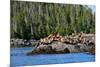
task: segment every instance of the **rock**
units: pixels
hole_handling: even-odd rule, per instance
[[[64,51],[64,53],[70,53],[70,50],[67,48],[65,48]]]
[[[78,43],[78,45],[81,53],[82,52],[88,52],[89,50],[89,46],[88,46],[85,44]],[[78,48],[77,47],[77,49],[78,49]]]
[[[40,45],[35,49],[31,52],[30,52],[26,55],[30,55],[30,53],[33,54],[45,54],[50,53],[48,54],[56,53],[54,54],[61,53],[70,53],[81,52],[79,48],[78,50],[75,46],[77,45],[66,44],[61,42],[55,41],[51,44],[45,45]]]
[[[91,55],[92,53],[94,56],[95,52],[95,45],[93,45],[90,49],[89,51]]]
[[[48,54],[57,53],[71,53],[82,52],[86,52],[95,53],[95,51],[94,47],[92,47],[95,43],[95,41],[94,34],[90,34],[80,33],[77,35],[73,35],[75,34],[65,37],[67,36],[63,36],[59,35],[60,34],[56,32],[52,34],[51,34],[47,37],[44,38],[40,40],[33,50],[31,52],[27,53],[27,55],[36,54],[45,54],[50,53]]]
[[[20,47],[31,46],[34,41],[30,40],[18,39],[11,39],[10,41],[11,47]],[[35,42],[36,42],[36,41],[35,40]]]

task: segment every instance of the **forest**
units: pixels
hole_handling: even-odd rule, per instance
[[[89,8],[88,5],[84,5],[68,4],[52,3],[35,2],[15,1],[11,1],[11,11],[10,16],[11,14],[10,20],[11,20],[10,24],[11,38],[28,39],[26,40],[33,38],[39,40],[37,39],[43,38],[54,32],[56,32],[60,33],[60,35],[64,36],[69,35],[73,33],[75,33],[76,34],[81,32],[81,31],[85,33],[95,33],[95,12],[91,11],[93,10]]]

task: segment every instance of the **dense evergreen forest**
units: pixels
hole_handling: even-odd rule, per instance
[[[77,33],[76,34],[82,31],[85,33],[95,33],[95,13],[93,12],[92,11],[87,5],[82,5],[66,4],[59,4],[49,3],[35,2],[15,1],[11,1],[11,31],[10,29],[11,33],[11,38],[18,38],[25,39],[29,39],[33,38],[38,39],[45,37],[50,34],[54,32],[58,32],[62,35],[69,35],[73,33]]]

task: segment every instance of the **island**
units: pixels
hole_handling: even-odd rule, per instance
[[[55,32],[49,35],[49,36],[42,39],[40,39],[40,40],[36,46],[32,49],[32,51],[27,53],[27,55],[38,54],[52,54],[67,53],[71,53],[86,52],[91,54],[95,54],[95,34],[86,34],[82,32],[77,35],[73,34],[69,36],[62,36],[57,32]]]

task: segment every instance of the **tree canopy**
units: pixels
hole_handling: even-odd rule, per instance
[[[28,39],[32,38],[39,39],[45,37],[50,34],[54,32],[58,32],[62,35],[68,35],[74,33],[78,33],[82,31],[85,33],[94,33],[95,31],[95,13],[93,13],[91,9],[86,5],[82,5],[68,4],[52,3],[33,2],[17,1],[11,1],[11,38],[17,38]]]

